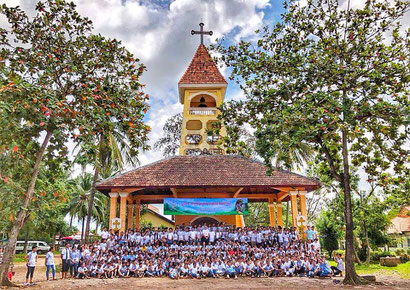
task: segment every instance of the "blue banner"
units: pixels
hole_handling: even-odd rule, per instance
[[[164,198],[164,214],[167,215],[244,215],[248,214],[248,198]]]

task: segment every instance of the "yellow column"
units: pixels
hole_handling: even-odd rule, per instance
[[[138,229],[139,229],[140,223],[140,209],[141,205],[139,200],[137,200],[135,206],[135,228]]]
[[[274,207],[273,198],[269,198],[268,201],[269,213],[270,225],[271,227],[275,227],[275,216]]]
[[[290,191],[289,193],[291,201],[291,205],[292,221],[292,225],[293,227],[297,227],[297,217],[298,213],[297,204],[297,197],[298,191]]]
[[[127,228],[130,229],[132,228],[133,224],[133,209],[134,205],[132,203],[128,202],[128,206],[127,223]]]
[[[279,226],[283,227],[282,210],[282,204],[283,203],[279,202],[276,204],[277,212],[277,220],[278,226]]]
[[[306,191],[299,191],[299,195],[300,209],[301,215],[305,217],[306,221],[306,224],[302,227],[302,231],[304,234],[305,237],[305,232],[307,228],[306,229],[307,223],[307,217],[306,200]]]
[[[110,192],[112,193],[109,193],[110,199],[110,211],[109,222],[109,226],[110,230],[112,228],[112,224],[111,222],[113,218],[116,218],[117,210],[117,203],[118,193],[114,192]]]
[[[129,193],[125,192],[121,192],[119,193],[120,197],[120,213],[121,225],[120,232],[125,232],[126,226],[126,212],[127,200]]]

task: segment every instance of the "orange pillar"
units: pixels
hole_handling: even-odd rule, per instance
[[[305,217],[306,222],[304,226],[301,228],[304,234],[307,228],[307,217],[306,200],[306,191],[299,191],[299,195],[300,209],[301,215]]]
[[[298,191],[290,191],[289,194],[290,194],[291,204],[292,222],[292,226],[295,227],[297,227],[297,217],[298,213],[297,204],[297,197]]]
[[[118,193],[114,192],[110,192],[109,194],[110,198],[110,208],[109,225],[110,230],[112,227],[112,219],[115,218],[116,218],[117,212],[117,203]]]
[[[271,227],[275,227],[275,216],[274,207],[273,198],[269,198],[268,201],[269,213],[270,225]]]
[[[119,193],[120,197],[120,213],[121,225],[120,232],[125,232],[126,226],[126,212],[127,200],[129,193],[125,192],[121,192]]]
[[[277,213],[277,220],[278,226],[279,226],[283,227],[282,210],[282,204],[283,203],[280,202],[276,203]]]
[[[139,229],[140,223],[140,209],[141,205],[139,200],[137,200],[135,206],[135,228],[138,229]]]
[[[132,203],[128,202],[128,206],[127,223],[127,227],[128,229],[132,229],[133,223],[133,209],[134,205]]]

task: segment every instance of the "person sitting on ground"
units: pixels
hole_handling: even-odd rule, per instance
[[[235,268],[229,260],[226,267],[226,277],[227,279],[232,278],[236,279],[238,278],[237,275]]]
[[[331,277],[332,275],[331,269],[329,264],[325,256],[322,256],[321,262],[319,266],[318,276],[319,275],[321,277]]]
[[[79,265],[81,266],[77,268],[77,277],[78,279],[82,279],[87,278],[88,272],[88,271],[87,267],[86,267],[84,262],[83,262]]]
[[[335,257],[334,259],[337,264],[337,266],[331,266],[331,269],[334,276],[340,274],[341,277],[343,277],[344,265],[343,261],[342,256],[339,252]]]

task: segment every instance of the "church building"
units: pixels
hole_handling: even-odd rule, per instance
[[[240,156],[226,155],[221,144],[221,138],[226,135],[226,130],[218,119],[218,107],[223,103],[228,83],[220,72],[203,43],[203,35],[212,33],[204,31],[202,22],[199,31],[192,31],[191,34],[201,34],[201,42],[185,72],[178,83],[179,100],[183,105],[183,117],[179,155],[157,161],[99,182],[96,189],[110,197],[110,228],[115,228],[114,221],[116,222],[120,231],[130,228],[138,228],[140,223],[140,210],[142,204],[162,204],[165,198],[247,198],[249,202],[267,202],[269,207],[270,226],[283,226],[282,215],[282,202],[291,201],[292,225],[297,227],[299,218],[303,228],[307,225],[306,193],[319,188],[320,184],[317,180],[284,170],[274,170],[269,177],[266,173],[267,169],[262,162]],[[175,215],[175,225],[201,224],[205,222],[209,224],[222,222],[239,227],[245,226],[243,215],[215,215],[210,216],[192,215]]]

